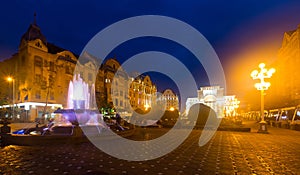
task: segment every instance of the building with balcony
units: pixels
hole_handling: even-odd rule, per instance
[[[102,82],[104,86],[103,91],[104,94],[102,99],[103,103],[98,106],[102,106],[100,107],[114,108],[118,109],[119,112],[127,111],[130,106],[129,102],[128,89],[128,82],[129,78],[127,74],[120,65],[120,63],[114,58],[105,61],[102,65],[99,72],[99,76],[103,75]]]
[[[20,42],[17,53],[10,58],[0,62],[1,77],[3,77],[3,82],[9,76],[13,78],[13,89],[11,83],[1,83],[0,88],[0,100],[2,107],[8,107],[14,103],[18,108],[14,110],[16,112],[13,118],[18,118],[24,121],[32,121],[40,117],[44,114],[49,115],[58,108],[67,108],[68,104],[68,93],[70,81],[72,81],[74,75],[81,77],[85,83],[87,83],[89,88],[94,88],[96,101],[91,108],[116,108],[119,112],[128,111],[131,105],[134,110],[139,108],[145,110],[150,109],[152,104],[156,99],[156,87],[152,82],[149,76],[140,75],[138,76],[129,76],[123,69],[118,61],[114,58],[107,59],[98,67],[99,58],[84,52],[78,60],[79,56],[66,49],[61,48],[49,42],[43,34],[35,20],[22,36]],[[94,91],[89,89],[89,92]]]
[[[66,107],[67,104],[68,90],[69,83],[73,78],[74,73],[79,75],[91,86],[95,78],[93,77],[96,67],[92,57],[87,54],[86,57],[89,59],[82,63],[78,61],[78,56],[70,51],[59,47],[47,41],[46,37],[42,33],[40,28],[34,21],[29,27],[26,32],[22,35],[18,49],[18,52],[11,57],[1,62],[0,61],[1,77],[5,78],[9,76],[13,77],[14,81],[14,92],[8,92],[6,88],[2,86],[2,90],[7,94],[14,93],[11,97],[15,98],[8,103],[14,102],[15,106],[18,106],[14,118],[18,118],[32,121],[36,118],[40,117],[44,114],[49,114],[58,108]],[[82,69],[75,70],[76,65]]]
[[[152,82],[149,76],[147,75],[139,75],[135,77],[135,75],[132,75],[128,82],[129,88],[129,100],[131,107],[135,110],[137,109],[146,110],[146,111],[151,108],[152,105],[156,103],[156,95],[157,91],[156,87]]]
[[[159,98],[159,99],[157,100],[162,101],[163,104],[165,104],[165,110],[170,111],[178,110],[179,112],[179,100],[177,95],[170,89],[165,89],[167,90],[164,90],[162,94]]]

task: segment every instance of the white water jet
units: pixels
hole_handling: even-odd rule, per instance
[[[93,83],[90,87],[82,78],[81,78],[79,74],[74,76],[72,81],[70,81],[69,86],[68,92],[67,107],[69,109],[96,109],[95,94],[95,87]]]

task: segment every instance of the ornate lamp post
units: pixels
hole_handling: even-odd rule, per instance
[[[7,81],[10,82],[12,82],[12,86],[13,90],[12,95],[12,104],[13,102],[12,107],[12,117],[14,117],[14,112],[15,98],[15,87],[14,83],[15,81],[13,77],[7,77]]]
[[[271,84],[269,82],[265,82],[265,78],[271,78],[272,74],[276,71],[274,70],[276,69],[272,68],[268,70],[265,68],[265,64],[263,63],[261,63],[259,64],[260,72],[256,70],[252,71],[251,76],[254,79],[259,79],[260,81],[260,83],[256,83],[255,85],[256,89],[261,91],[261,118],[260,127],[258,132],[267,133],[266,121],[264,119],[264,91],[268,89],[269,88]]]

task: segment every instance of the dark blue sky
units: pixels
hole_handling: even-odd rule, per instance
[[[29,0],[10,0],[12,1],[2,2],[0,8],[1,27],[0,28],[0,60],[10,57],[13,53],[17,52],[17,48],[22,35],[33,21],[33,13],[37,12],[37,22],[48,41],[73,52],[79,54],[91,38],[101,30],[113,23],[126,18],[141,15],[162,15],[176,18],[185,22],[194,27],[206,37],[216,51],[222,63],[225,72],[227,83],[227,94],[237,94],[242,97],[243,92],[250,88],[253,88],[253,81],[248,74],[262,61],[271,64],[276,58],[277,51],[280,47],[284,31],[295,30],[300,22],[300,2],[294,1],[284,1],[274,0],[270,1],[250,0],[218,1],[214,0],[202,1],[198,0],[190,1],[169,0],[145,1],[136,0],[130,1],[117,1],[113,0],[107,1],[91,0],[87,1]],[[136,53],[149,50],[158,50],[166,52],[184,60],[185,64],[190,67],[190,70],[195,74],[202,68],[189,59],[192,55],[184,49],[179,49],[174,43],[162,42],[157,42],[147,38],[142,41],[133,41],[114,50],[111,54],[121,61],[126,59]],[[205,75],[197,77],[199,87],[207,84]],[[140,44],[146,41],[150,42],[147,44]],[[167,85],[163,85],[159,88],[167,87]]]

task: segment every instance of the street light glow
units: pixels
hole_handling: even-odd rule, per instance
[[[10,82],[14,81],[13,80],[13,78],[11,77],[7,77],[7,81]]]
[[[10,82],[12,82],[12,117],[14,117],[14,113],[15,99],[15,87],[14,78],[10,76],[8,78],[7,76],[7,81]]]
[[[259,68],[263,69],[265,67],[265,63],[260,63],[259,66]]]
[[[255,86],[258,90],[266,90],[270,87],[271,83],[267,82],[265,82],[265,78],[271,78],[271,76],[272,76],[274,72],[275,74],[275,70],[276,69],[272,68],[268,70],[265,68],[265,64],[264,63],[260,63],[259,66],[260,70],[261,68],[260,72],[257,70],[252,71],[251,76],[254,79],[259,79],[260,81],[260,83],[256,83]]]
[[[261,91],[261,117],[260,128],[259,132],[267,132],[266,123],[264,119],[264,90],[267,90],[271,85],[271,83],[269,82],[265,82],[265,78],[271,78],[272,74],[275,73],[275,69],[273,68],[272,68],[268,70],[265,68],[265,64],[264,63],[260,63],[258,67],[260,68],[260,72],[257,70],[252,71],[251,76],[254,79],[259,79],[260,81],[260,82],[255,84],[255,87],[256,89]]]

